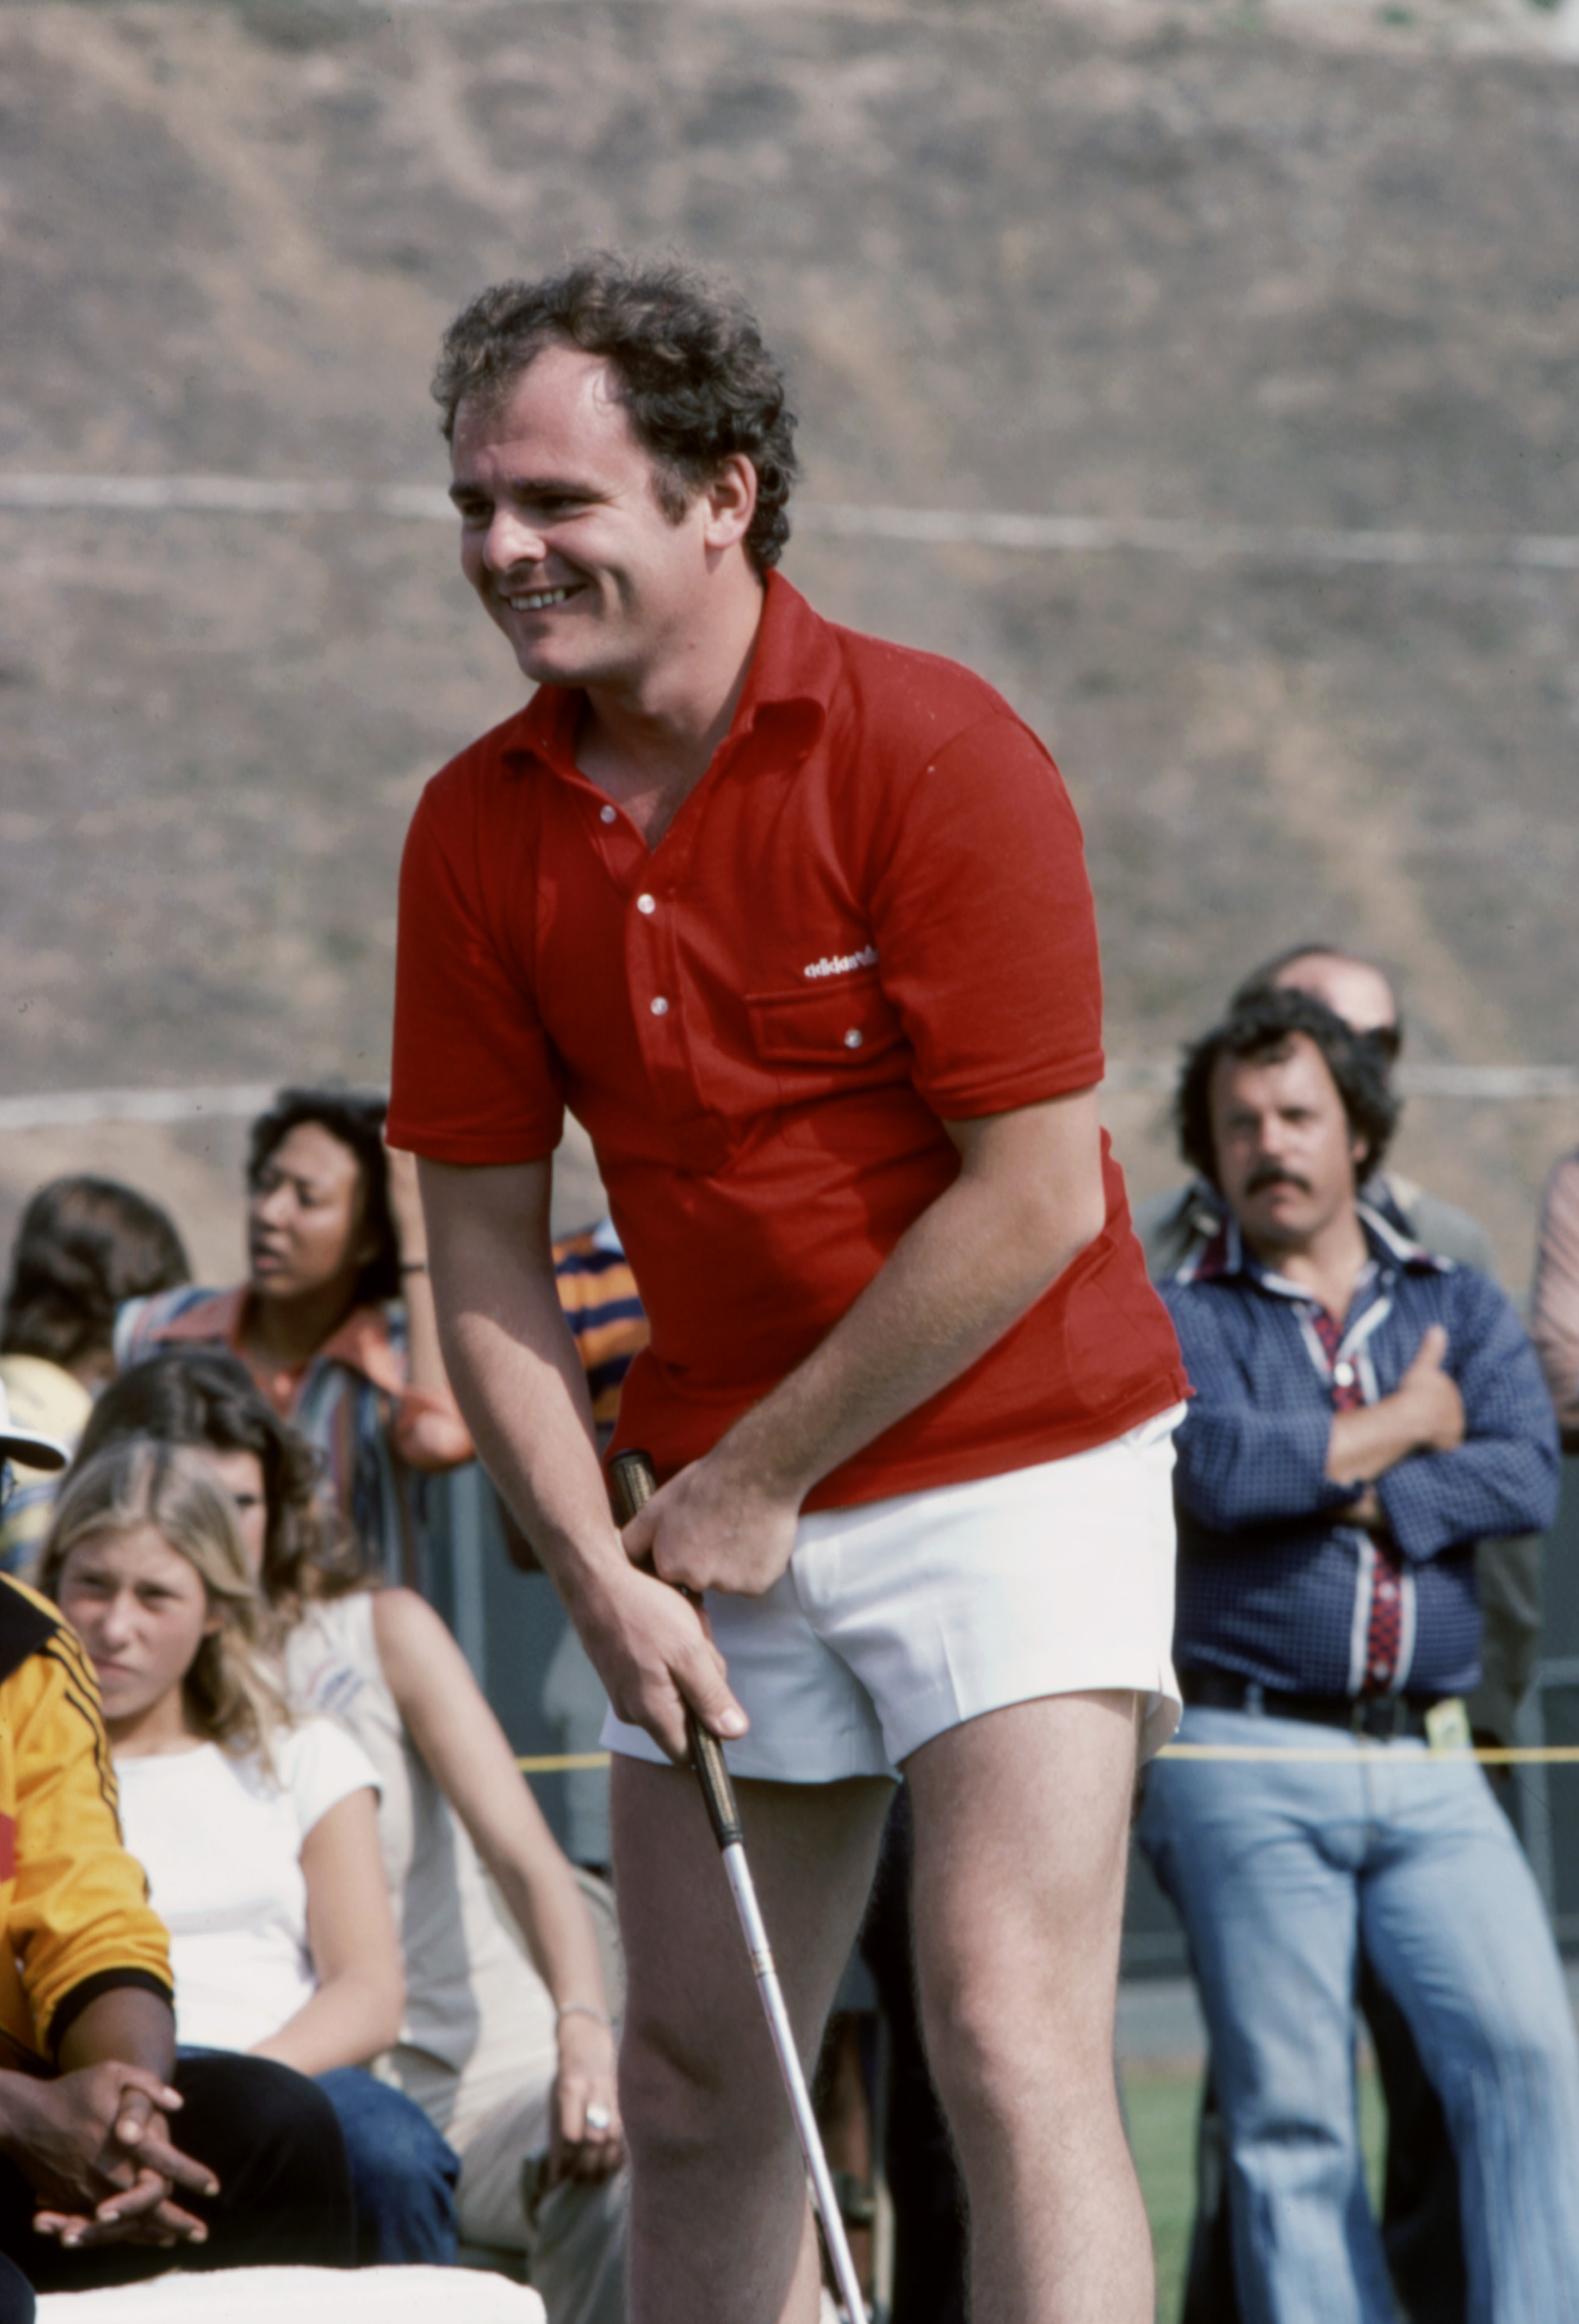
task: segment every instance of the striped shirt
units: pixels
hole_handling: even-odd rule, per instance
[[[601,1428],[617,1418],[621,1385],[635,1354],[648,1342],[649,1327],[631,1270],[611,1221],[606,1218],[595,1225],[554,1242],[553,1252],[558,1294],[588,1379],[595,1419]]]
[[[1401,1637],[1391,1692],[1434,1696],[1468,1692],[1478,1677],[1480,1627],[1473,1550],[1481,1536],[1545,1528],[1554,1516],[1559,1468],[1555,1426],[1535,1352],[1508,1299],[1477,1271],[1426,1253],[1363,1204],[1358,1207],[1371,1256],[1330,1355],[1315,1326],[1311,1293],[1263,1266],[1243,1243],[1234,1221],[1162,1285],[1196,1394],[1177,1439],[1180,1558],[1175,1658],[1181,1668],[1219,1669],[1280,1690],[1345,1697],[1361,1692],[1378,1558],[1371,1535],[1346,1517],[1363,1488],[1326,1475],[1336,1366],[1350,1370],[1367,1405],[1393,1392],[1431,1323],[1447,1330],[1446,1368],[1464,1401],[1465,1439],[1455,1450],[1411,1453],[1377,1480],[1376,1491],[1402,1563]]]
[[[396,1304],[356,1307],[298,1374],[262,1375],[247,1359],[242,1334],[247,1286],[219,1292],[191,1286],[126,1303],[117,1313],[114,1345],[121,1370],[171,1346],[218,1345],[239,1356],[276,1409],[323,1457],[325,1499],[355,1535],[377,1580],[428,1592],[430,1582],[425,1519],[422,1471],[470,1458],[469,1440],[456,1417],[454,1461],[439,1464],[423,1456],[418,1422],[441,1407],[436,1398],[409,1385],[405,1312]]]

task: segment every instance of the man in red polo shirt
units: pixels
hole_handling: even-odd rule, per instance
[[[631,2313],[638,2324],[810,2324],[818,2268],[802,2172],[727,1895],[684,1757],[686,1702],[728,1743],[767,1916],[808,2058],[856,1932],[895,1772],[913,1787],[919,1972],[931,2052],[969,2185],[978,2324],[1137,2324],[1152,2313],[1149,2241],[1115,2102],[1110,2034],[1134,1758],[1172,1727],[1170,1435],[1184,1380],[1097,1116],[1102,1063],[1096,936],[1077,823],[1050,757],[991,688],[959,667],[826,624],[776,572],[795,464],[782,382],[748,312],[675,267],[631,271],[597,257],[547,282],[488,290],[451,327],[436,384],[452,447],[464,568],[538,693],[429,785],[403,868],[391,1139],[419,1154],[449,1372],[483,1455],[554,1577],[610,1695],[615,1865],[631,1972],[621,2089],[633,2167]],[[567,1105],[588,1129],[653,1328],[627,1379],[617,1441],[652,1452],[662,1489],[622,1539],[609,1519],[584,1383],[555,1294],[547,1228],[552,1158]],[[705,1591],[710,1629],[670,1582]]]

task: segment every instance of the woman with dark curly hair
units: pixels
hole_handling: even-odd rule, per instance
[[[224,1293],[194,1288],[128,1303],[115,1321],[115,1354],[124,1370],[166,1346],[223,1345],[235,1354],[279,1416],[291,1423],[324,1457],[326,1496],[381,1576],[422,1587],[427,1581],[419,1477],[469,1460],[473,1447],[445,1378],[427,1273],[422,1214],[412,1159],[385,1148],[382,1098],[340,1091],[286,1089],[252,1128],[247,1177],[248,1281]]]

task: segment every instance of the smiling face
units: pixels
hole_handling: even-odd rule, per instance
[[[200,1575],[151,1523],[144,1523],[127,1530],[88,1536],[72,1548],[60,1572],[56,1595],[62,1612],[80,1637],[99,1677],[106,1724],[116,1744],[133,1741],[153,1749],[178,1745],[188,1736],[181,1684],[206,1636],[221,1628]]]
[[[490,615],[510,641],[522,672],[535,682],[640,694],[649,680],[691,649],[717,558],[740,548],[754,503],[755,476],[748,461],[728,461],[719,483],[694,494],[677,521],[660,503],[654,460],[634,436],[609,363],[563,345],[550,345],[538,354],[500,401],[468,398],[460,407],[454,435],[452,496],[462,519],[462,567]]]
[[[373,1238],[364,1230],[363,1173],[357,1156],[321,1124],[308,1121],[296,1125],[258,1167],[248,1194],[248,1250],[252,1287],[262,1296],[284,1299],[319,1293],[340,1282],[348,1307],[362,1268],[375,1255]]]
[[[1281,1053],[1247,1060],[1226,1055],[1219,1057],[1210,1083],[1209,1102],[1217,1181],[1251,1248],[1265,1257],[1303,1249],[1354,1204],[1357,1171],[1364,1143],[1352,1132],[1339,1091],[1319,1050],[1308,1035],[1292,1033]]]

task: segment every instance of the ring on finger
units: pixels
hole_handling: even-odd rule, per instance
[[[599,2133],[605,2132],[610,2128],[612,2117],[609,2108],[594,2102],[586,2107],[584,2116],[585,2125],[589,2130]]]

